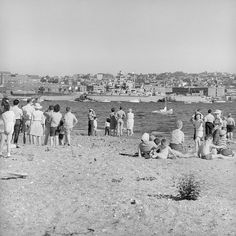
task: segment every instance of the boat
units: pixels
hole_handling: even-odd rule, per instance
[[[167,107],[167,103],[165,99],[165,107],[163,109],[152,111],[152,113],[156,113],[165,115],[169,115],[173,114],[173,109],[169,109],[168,111]]]
[[[138,99],[132,99],[134,100],[129,100],[129,102],[134,103],[139,103],[141,101]]]
[[[189,101],[185,101],[184,104],[191,104],[193,102]]]
[[[107,99],[105,99],[100,102],[106,103],[111,102]]]

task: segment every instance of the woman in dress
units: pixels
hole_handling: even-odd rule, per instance
[[[111,109],[110,118],[110,134],[111,136],[115,136],[117,132],[117,118],[115,112],[115,108],[113,108]]]
[[[35,109],[35,110],[32,114],[31,119],[30,134],[32,137],[32,142],[33,144],[37,144],[41,146],[42,142],[42,140],[41,140],[43,136],[44,130],[44,126],[45,118],[43,112],[39,109],[42,109],[42,106],[38,103],[36,103],[34,107]]]
[[[132,136],[133,134],[134,120],[134,113],[133,113],[131,108],[130,108],[128,113],[127,114],[127,134],[128,136]]]

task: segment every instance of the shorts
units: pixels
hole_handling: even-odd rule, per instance
[[[181,144],[170,143],[169,147],[170,145],[171,149],[181,152],[185,151],[184,150],[183,145],[180,143]]]
[[[218,151],[218,154],[220,154],[224,156],[229,156],[233,155],[233,151],[231,149],[227,148],[223,149],[219,149]]]
[[[72,128],[66,128],[65,126],[64,130],[66,135],[68,135],[72,132]]]
[[[52,137],[56,136],[57,127],[50,127],[50,137]]]
[[[227,133],[232,132],[233,132],[234,128],[234,125],[227,125]]]

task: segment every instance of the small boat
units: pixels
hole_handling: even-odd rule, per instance
[[[134,103],[139,103],[141,101],[137,99],[132,99],[134,100],[129,100],[129,102]]]
[[[189,101],[185,101],[184,104],[191,104],[193,102]]]
[[[173,114],[173,109],[169,109],[168,111],[166,105],[164,108],[159,110],[153,111],[151,112],[154,113],[163,114],[164,115]]]
[[[107,99],[105,99],[100,102],[106,103],[111,102]]]
[[[223,100],[216,100],[213,102],[218,103],[225,103],[227,101]]]

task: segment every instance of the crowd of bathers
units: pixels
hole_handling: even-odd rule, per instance
[[[41,146],[42,144],[47,145],[49,140],[51,147],[59,145],[70,145],[71,141],[71,131],[78,121],[74,114],[71,111],[71,107],[67,107],[64,116],[60,112],[60,104],[50,105],[46,111],[42,111],[43,108],[38,101],[30,98],[27,101],[26,105],[20,107],[20,101],[17,99],[13,100],[12,105],[7,97],[2,99],[0,114],[0,156],[3,156],[4,145],[6,142],[6,149],[7,153],[6,157],[11,157],[11,152],[12,142],[18,149],[19,147],[18,143],[20,134],[21,132],[24,144],[28,143]]]
[[[141,142],[138,147],[138,155],[147,158],[168,159],[166,158],[188,157],[193,156],[208,160],[216,158],[220,158],[224,159],[229,158],[234,156],[234,153],[229,144],[234,143],[233,138],[233,133],[235,126],[235,121],[232,117],[231,113],[228,114],[227,117],[223,116],[222,111],[217,109],[213,114],[211,109],[208,110],[208,114],[205,117],[201,112],[199,108],[192,116],[190,121],[192,122],[194,130],[194,138],[195,146],[194,150],[189,150],[189,147],[185,145],[185,136],[182,130],[183,123],[180,119],[176,123],[176,128],[171,133],[171,137],[169,142],[166,138],[159,138],[157,132],[153,132],[149,135],[148,133],[144,133],[141,139]]]

